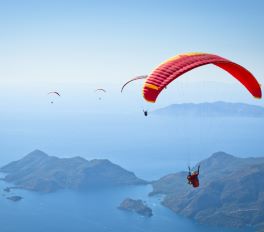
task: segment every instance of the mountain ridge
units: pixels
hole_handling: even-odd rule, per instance
[[[263,222],[264,220],[264,182],[262,177],[264,176],[264,158],[239,158],[223,152],[217,152],[208,158],[201,161],[200,187],[195,189],[188,185],[186,180],[187,172],[181,172],[167,175],[152,183],[153,190],[149,195],[164,194],[164,197],[162,204],[173,211],[181,215],[192,218],[200,223],[219,226],[234,227],[245,227],[249,225],[254,227],[260,230],[264,228]]]
[[[42,192],[52,192],[61,189],[74,189],[79,190],[93,188],[100,188],[117,186],[139,184],[146,184],[147,182],[139,178],[132,172],[128,171],[106,159],[94,159],[89,161],[81,157],[65,158],[59,158],[54,156],[50,156],[39,150],[35,150],[19,160],[11,162],[0,169],[0,171],[7,174],[4,179],[4,181],[12,183],[19,188]]]
[[[160,116],[176,116],[181,117],[179,116],[190,117],[245,117],[264,118],[264,107],[260,106],[243,103],[234,103],[228,102],[219,101],[215,102],[208,103],[210,102],[198,103],[189,103],[173,104],[163,108],[158,109],[152,112],[152,114]]]

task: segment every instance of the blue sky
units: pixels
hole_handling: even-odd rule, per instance
[[[182,128],[181,122],[168,122],[150,117],[146,119],[143,115],[142,108],[150,110],[176,103],[189,102],[233,101],[264,105],[262,100],[256,100],[235,80],[222,70],[212,66],[206,66],[192,71],[173,83],[160,95],[157,104],[147,104],[141,96],[142,82],[132,83],[121,96],[120,89],[123,83],[136,75],[149,74],[154,67],[170,57],[180,53],[199,51],[218,54],[246,67],[264,84],[263,62],[264,58],[263,1],[228,0],[216,1],[203,0],[163,1],[105,1],[55,0],[35,1],[12,0],[6,1],[0,0],[0,112],[1,116],[0,125],[0,162],[11,161],[37,148],[55,155],[79,155],[92,154],[98,158],[105,157],[129,167],[131,162],[141,162],[149,157],[148,153],[156,154],[156,162],[160,165],[160,154],[172,157],[178,152],[184,161],[188,149],[179,151],[185,143],[180,143],[191,135]],[[187,147],[197,150],[205,157],[218,150],[222,150],[241,155],[259,155],[263,149],[261,139],[263,121],[254,120],[244,128],[238,122],[236,130],[230,127],[228,140],[218,137],[218,133],[226,133],[221,122],[213,126],[223,131],[213,130],[212,143],[208,142],[207,132],[203,142],[198,123],[197,136]],[[59,91],[63,97],[54,99],[46,94],[51,91]],[[93,91],[97,88],[105,88],[108,92],[102,97]],[[169,139],[162,145],[157,140],[176,137],[180,139],[176,142]],[[139,141],[135,147],[130,141]],[[167,163],[175,164],[168,158]],[[149,165],[156,168],[152,161]]]
[[[264,58],[263,1],[249,1],[244,0],[224,1],[194,0],[182,1],[56,1],[0,1],[0,63],[1,97],[6,100],[0,103],[1,111],[20,112],[45,111],[48,106],[46,93],[52,90],[60,91],[64,98],[61,102],[61,110],[82,111],[86,104],[91,112],[99,110],[97,98],[92,90],[101,86],[109,90],[106,96],[105,110],[109,112],[113,109],[125,109],[127,102],[133,107],[146,107],[141,97],[141,83],[136,83],[129,87],[122,99],[119,92],[120,86],[128,79],[136,75],[148,74],[154,67],[164,60],[179,53],[198,51],[218,54],[237,62],[249,69],[257,78],[260,82],[264,83],[264,72],[262,67]],[[173,83],[166,93],[162,95],[154,108],[178,102],[196,102],[221,100],[246,102],[264,105],[262,101],[256,101],[234,80],[226,73],[214,67],[207,66],[191,72],[177,83]]]

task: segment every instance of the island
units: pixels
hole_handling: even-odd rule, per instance
[[[121,167],[105,159],[95,159],[89,161],[81,157],[65,158],[61,158],[50,156],[39,150],[35,150],[19,160],[10,163],[1,168],[0,171],[7,174],[4,179],[4,181],[12,183],[18,188],[40,192],[53,192],[62,189],[83,190],[87,190],[97,188],[106,188],[118,186],[137,185],[146,185],[148,182],[139,178],[132,172],[128,171]]]
[[[135,212],[146,217],[150,217],[153,216],[152,209],[145,204],[144,203],[142,200],[136,200],[129,198],[125,198],[127,199],[123,200],[118,208],[118,209],[133,212]]]
[[[9,193],[11,190],[11,188],[9,187],[7,187],[2,190]]]
[[[228,227],[252,227],[258,231],[264,231],[264,183],[263,179],[264,173],[264,158],[239,158],[224,152],[217,152],[207,159],[200,162],[201,167],[200,172],[200,187],[195,189],[188,185],[186,180],[187,172],[181,172],[167,175],[152,183],[153,190],[150,194],[151,196],[161,194],[165,196],[162,204],[176,213],[193,219],[203,224]]]
[[[19,201],[23,199],[23,197],[19,196],[10,196],[12,197],[7,197],[7,199],[12,201],[15,202]]]

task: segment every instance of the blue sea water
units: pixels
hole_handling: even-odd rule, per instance
[[[193,165],[197,162],[208,157],[214,152],[221,150],[243,157],[264,155],[263,133],[264,129],[264,120],[254,118],[202,118],[196,119],[164,117],[153,117],[125,115],[81,115],[77,117],[53,115],[48,117],[28,118],[19,117],[1,121],[0,142],[0,160],[1,166],[12,160],[18,159],[37,148],[42,150],[51,155],[62,157],[82,156],[88,159],[99,158],[106,158],[135,173],[139,177],[149,180],[157,179],[166,174],[186,169],[187,165]],[[147,197],[152,186],[133,186],[111,190],[86,192],[62,191],[49,194],[43,194],[19,190],[14,190],[11,194],[20,195],[25,198],[19,202],[13,202],[6,199],[7,194],[1,190],[10,185],[1,181],[0,186],[1,193],[0,204],[1,232],[14,232],[21,231],[33,232],[74,231],[78,232],[87,231],[99,231],[132,232],[143,231],[160,232],[181,231],[226,232],[237,231],[232,229],[208,227],[177,215],[160,205],[158,197]],[[124,212],[116,208],[125,197],[144,199],[153,209],[155,215],[151,218],[145,218],[136,214]]]
[[[160,197],[148,197],[148,193],[152,190],[150,186],[132,186],[128,187],[97,191],[86,192],[60,191],[55,193],[43,194],[19,190],[11,190],[11,194],[2,192],[0,199],[1,232],[15,232],[19,231],[28,232],[55,232],[59,231],[70,232],[85,232],[89,231],[102,232],[121,232],[125,231],[130,232],[170,232],[174,231],[199,232],[249,232],[249,229],[240,230],[223,228],[218,228],[200,225],[186,218],[177,215],[160,205]],[[127,197],[131,197],[137,199],[143,199],[153,210],[154,217],[146,218],[137,214],[119,210],[117,208],[121,201]],[[25,198],[19,202],[13,202],[6,199],[6,197],[15,194],[20,195]],[[5,182],[0,182],[1,189],[7,186]]]

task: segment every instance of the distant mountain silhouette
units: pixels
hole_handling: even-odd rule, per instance
[[[163,116],[194,117],[264,117],[264,107],[253,105],[241,103],[214,102],[212,103],[203,103],[195,104],[193,103],[175,104],[153,111],[152,114],[157,115]]]
[[[43,152],[38,150],[35,150],[20,160],[12,162],[1,168],[0,171],[8,174],[4,179],[6,181],[15,184],[17,187],[30,190],[42,192],[50,192],[62,189],[79,189],[100,188],[116,186],[144,184],[147,182],[136,177],[134,173],[128,171],[115,164],[111,163],[109,160],[101,159],[103,160],[96,159],[89,161],[80,157],[68,158],[60,158],[49,156]]]
[[[186,180],[187,172],[182,172],[168,175],[153,183],[153,192],[149,195],[161,194],[165,194],[163,204],[175,212],[194,219],[201,223],[214,225],[235,227],[252,226],[260,230],[264,228],[264,158],[238,158],[223,152],[219,152],[214,154],[209,158],[200,162],[201,166],[200,183],[201,185],[197,190],[188,185]]]

